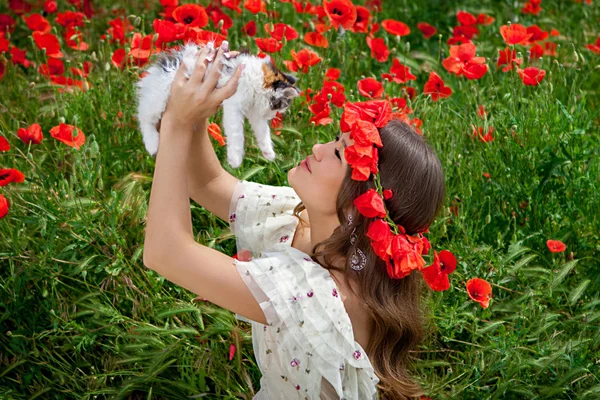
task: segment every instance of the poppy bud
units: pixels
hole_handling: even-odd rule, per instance
[[[134,20],[134,26],[139,26],[141,23],[141,19],[138,15]]]
[[[490,223],[491,221],[491,217],[488,213],[488,215],[486,215],[485,219],[485,223],[486,225]]]

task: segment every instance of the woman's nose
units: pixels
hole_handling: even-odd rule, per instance
[[[313,145],[312,150],[313,154],[316,155],[319,148],[320,148],[321,144],[320,143],[316,143],[318,144]]]

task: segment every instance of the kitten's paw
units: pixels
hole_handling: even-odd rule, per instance
[[[274,161],[276,157],[276,155],[274,151],[270,150],[268,151],[263,151],[262,154],[266,159],[270,161]]]
[[[229,164],[232,168],[237,168],[242,164],[243,158],[243,154],[239,154],[235,153],[236,154],[228,154],[227,159],[227,160]]]

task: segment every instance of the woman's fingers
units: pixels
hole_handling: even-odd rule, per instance
[[[242,63],[236,70],[234,74],[230,79],[225,86],[218,90],[217,92],[219,96],[219,103],[230,97],[234,95],[237,89],[240,77],[246,65],[245,63]]]
[[[229,49],[228,41],[223,41],[222,46],[219,48],[213,64],[205,80],[204,84],[201,89],[204,93],[207,97],[215,88],[221,75],[222,61],[223,54]]]
[[[198,53],[198,57],[196,61],[194,70],[190,77],[190,84],[195,85],[199,85],[201,84],[207,69],[210,54],[212,49],[207,45]]]

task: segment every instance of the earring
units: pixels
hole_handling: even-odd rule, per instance
[[[353,247],[355,248],[350,258],[350,267],[354,270],[358,271],[363,269],[366,264],[366,257],[360,248]],[[351,234],[350,242],[354,246],[357,236],[355,233],[356,227],[355,227]]]

